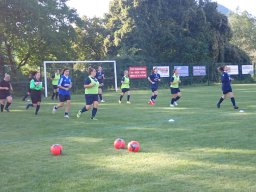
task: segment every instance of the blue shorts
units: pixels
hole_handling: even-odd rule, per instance
[[[98,103],[98,94],[85,94],[85,97],[86,105],[92,105],[93,103],[93,102],[97,101]]]
[[[170,88],[171,94],[177,94],[177,93],[181,92],[179,88]]]
[[[58,85],[53,85],[53,89],[56,90],[58,89]]]
[[[68,100],[71,100],[71,96],[69,95],[65,95],[59,94],[59,100],[60,102],[64,102]]]
[[[223,91],[223,94],[228,94],[226,93],[232,92],[232,88],[228,88],[230,89],[221,90]]]
[[[154,86],[155,87],[151,87],[152,92],[154,92],[158,90],[158,87]]]
[[[121,88],[122,93],[125,93],[129,91],[131,89],[127,88],[123,88],[122,90]]]

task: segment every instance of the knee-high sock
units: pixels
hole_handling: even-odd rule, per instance
[[[178,95],[175,99],[175,101],[178,101],[180,98]]]
[[[84,107],[80,110],[81,112],[82,113],[83,113],[87,111],[86,107]]]
[[[232,97],[231,100],[233,106],[235,107],[236,105],[235,99],[236,98]]]
[[[40,105],[37,105],[36,108],[35,114],[37,115],[40,108]]]
[[[11,104],[12,103],[7,102],[6,107],[5,105],[5,109],[8,109]]]
[[[223,102],[224,98],[222,97],[221,97],[218,102],[218,106],[219,105]]]
[[[131,100],[130,99],[130,95],[127,95],[127,101]]]
[[[103,94],[98,94],[100,100],[103,100],[102,95]]]
[[[5,105],[1,104],[1,112],[3,112],[4,106]]]
[[[121,101],[123,97],[123,95],[120,95],[120,99],[119,100]]]
[[[94,118],[95,117],[97,112],[97,108],[93,108],[92,113],[92,118]]]

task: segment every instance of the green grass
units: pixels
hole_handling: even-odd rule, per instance
[[[108,93],[104,95],[107,102],[100,105],[97,116],[100,121],[93,121],[89,120],[91,112],[84,113],[80,119],[76,119],[75,114],[84,104],[84,95],[72,96],[71,119],[63,119],[63,108],[55,114],[51,114],[51,110],[54,103],[48,99],[43,100],[41,109],[38,116],[34,116],[34,109],[24,110],[24,105],[20,98],[15,98],[10,113],[0,113],[0,192],[22,192],[37,191],[41,192],[62,191],[125,192],[188,191],[201,192],[210,191],[225,192],[256,191],[256,145],[255,118],[256,104],[255,95],[256,85],[233,85],[238,106],[246,112],[240,113],[232,108],[230,100],[225,100],[220,110],[216,108],[216,103],[221,94],[219,86],[189,87],[182,88],[183,96],[177,108],[169,108],[169,90],[159,90],[159,95],[156,106],[149,106],[147,102],[151,91],[132,91],[131,106],[124,102],[120,106],[117,102],[119,97],[119,93]],[[126,150],[114,150],[113,143],[117,137],[123,138],[127,143],[132,140],[138,140],[142,146],[139,153],[131,153]],[[64,149],[62,156],[52,156],[49,151],[50,146],[56,143],[62,144]],[[167,122],[172,118],[176,122]]]

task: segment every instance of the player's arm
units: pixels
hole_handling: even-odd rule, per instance
[[[62,77],[59,81],[58,86],[58,88],[68,91],[70,89],[63,86],[62,85],[63,79]]]
[[[84,84],[84,88],[90,88],[94,86],[95,86],[96,83],[94,82],[90,82],[92,81],[88,78],[85,82]]]
[[[10,90],[13,91],[13,88],[10,82]]]
[[[151,84],[152,84],[156,83],[152,81],[150,77],[149,75],[148,80]]]

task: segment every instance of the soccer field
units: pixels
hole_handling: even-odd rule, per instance
[[[132,105],[126,104],[126,95],[122,104],[118,104],[119,93],[111,92],[104,94],[105,103],[100,104],[97,116],[98,121],[90,120],[91,112],[83,113],[80,119],[76,119],[76,113],[84,104],[84,95],[72,95],[72,105],[70,119],[64,119],[64,109],[59,109],[55,115],[51,111],[55,103],[48,98],[43,100],[38,116],[34,116],[34,109],[25,110],[25,103],[19,98],[15,98],[10,113],[0,113],[0,192],[31,192],[73,191],[112,192],[154,192],[189,191],[193,192],[218,191],[228,192],[256,191],[256,131],[255,126],[256,98],[256,85],[232,85],[239,110],[234,110],[229,99],[224,101],[220,109],[216,109],[216,104],[221,94],[219,85],[215,86],[191,87],[181,88],[182,97],[177,108],[169,108],[170,93],[168,89],[159,90],[156,106],[151,106],[147,104],[151,93],[150,90],[133,91],[131,98]],[[116,138],[123,138],[127,143],[132,140],[138,140],[141,145],[141,150],[137,153],[132,153],[125,150],[117,150],[113,147],[113,143]],[[59,142],[63,147],[63,156],[52,156],[49,150],[51,145]],[[172,118],[175,122],[168,122]],[[239,112],[240,108],[245,112]]]

